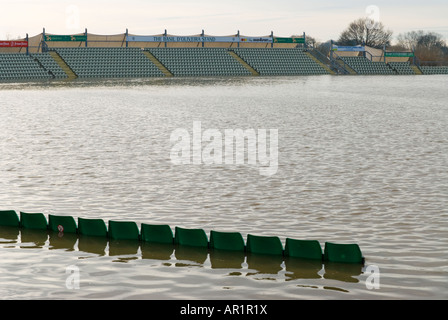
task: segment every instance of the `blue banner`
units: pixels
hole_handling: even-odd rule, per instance
[[[363,52],[365,51],[365,47],[359,46],[340,46],[334,45],[332,49],[334,51],[342,51],[359,52]]]

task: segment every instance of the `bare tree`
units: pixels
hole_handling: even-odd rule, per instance
[[[341,34],[338,41],[338,45],[364,45],[376,48],[382,48],[384,45],[389,46],[391,41],[393,32],[390,30],[386,30],[384,25],[380,22],[375,21],[369,18],[360,18],[360,19],[353,21]]]
[[[448,48],[444,39],[442,35],[434,32],[426,32],[422,30],[412,31],[404,33],[398,35],[397,38],[398,45],[402,46],[409,50],[415,50],[416,55],[422,60],[435,61],[447,59]]]
[[[420,30],[418,31],[412,31],[404,33],[398,34],[397,39],[398,45],[402,46],[408,49],[408,50],[412,50],[417,47],[420,38],[424,35],[424,31]]]

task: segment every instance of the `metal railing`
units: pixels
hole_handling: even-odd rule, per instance
[[[310,50],[310,53],[317,59],[328,67],[334,72],[337,74],[349,74],[349,72],[344,68],[336,62],[323,54],[323,53],[316,49],[312,49],[314,50]]]

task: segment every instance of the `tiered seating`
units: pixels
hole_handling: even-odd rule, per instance
[[[228,54],[227,49],[223,48],[204,48],[154,48],[146,49],[152,54],[175,76],[248,76],[252,74],[236,60]]]
[[[305,75],[328,74],[326,70],[312,59],[301,49],[275,48],[234,48],[233,51],[263,76],[276,75]]]
[[[41,63],[44,68],[52,73],[56,79],[66,79],[67,75],[62,69],[49,54],[50,53],[35,53],[31,55],[36,60]]]
[[[114,78],[129,77],[133,78],[146,77],[163,77],[164,75],[141,51],[139,48],[58,48],[54,49],[76,74],[80,78]]]
[[[392,69],[383,62],[373,62],[365,57],[340,57],[343,61],[359,74],[370,75],[392,75],[396,74]]]
[[[45,70],[35,61],[29,55],[23,54],[13,53],[15,54],[0,54],[0,80],[33,80],[50,79],[53,77]]]
[[[423,73],[424,74],[428,75],[439,74],[448,74],[448,66],[420,66],[420,68]]]
[[[413,69],[411,68],[410,63],[411,62],[390,62],[388,63],[391,68],[396,71],[397,74],[404,75],[415,75],[415,73]]]

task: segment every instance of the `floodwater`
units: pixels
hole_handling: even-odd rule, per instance
[[[0,84],[0,209],[73,216],[169,225],[187,228],[240,232],[246,240],[247,234],[277,236],[284,242],[286,238],[319,240],[323,248],[325,242],[358,243],[365,258],[365,265],[342,265],[308,261],[291,261],[273,257],[236,255],[221,257],[207,251],[132,243],[116,243],[101,239],[89,243],[68,234],[63,236],[10,228],[0,230],[0,298],[5,299],[448,299],[448,76],[314,76],[305,77],[130,80]],[[224,161],[225,150],[214,149],[210,154],[211,140],[203,140],[200,146],[207,149],[213,161],[193,148],[180,165],[172,157],[180,154],[172,135],[177,132],[188,132],[193,146],[199,123],[199,132],[221,133],[223,141],[227,130],[278,130],[278,144],[269,133],[265,140],[272,149],[269,174],[262,174],[263,162],[237,164]],[[246,159],[253,149],[246,145]],[[263,136],[257,135],[259,147]]]

